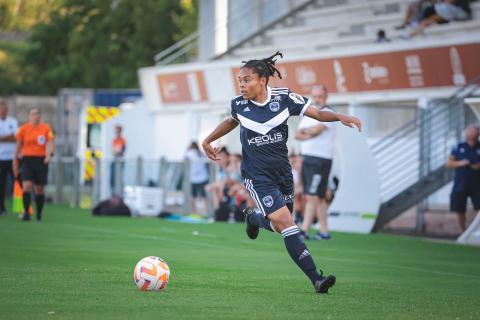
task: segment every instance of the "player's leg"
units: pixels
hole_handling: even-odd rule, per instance
[[[30,220],[30,216],[29,211],[30,213],[31,198],[31,194],[33,190],[33,182],[30,180],[23,180],[22,183],[22,190],[23,194],[22,198],[24,210],[23,220],[25,221],[29,221]]]
[[[37,221],[41,221],[43,209],[45,201],[44,189],[44,185],[38,184],[34,184],[35,201],[36,209],[36,217]]]
[[[36,176],[34,182],[35,201],[36,207],[36,217],[37,221],[41,221],[42,217],[43,209],[45,201],[44,187],[47,183],[48,169],[48,165],[43,162],[43,159],[39,158],[36,164]]]
[[[268,217],[272,223],[273,227],[281,232],[287,250],[291,258],[310,280],[314,286],[316,291],[320,293],[326,293],[335,283],[335,276],[331,275],[326,277],[323,277],[322,273],[317,271],[317,269],[313,259],[308,249],[300,237],[300,230],[295,224],[289,210],[285,204],[284,206],[268,215]]]
[[[323,239],[329,239],[330,237],[328,226],[328,216],[327,212],[328,206],[326,201],[325,198],[319,198],[318,205],[316,212],[316,215],[319,222],[319,232],[317,235],[321,237]]]
[[[2,215],[6,214],[5,199],[6,190],[7,182],[7,178],[9,173],[13,175],[12,172],[12,161],[0,161],[0,215]]]
[[[23,194],[22,198],[24,210],[23,221],[30,221],[30,216],[31,194],[33,190],[33,183],[34,173],[31,162],[31,158],[24,157],[21,162],[20,168],[22,183],[22,190]]]
[[[313,222],[314,217],[316,216],[316,212],[319,205],[319,200],[317,195],[317,191],[323,177],[320,175],[318,167],[305,161],[302,164],[302,171],[301,171],[303,186],[303,190],[305,194],[305,209],[303,223],[301,229],[301,237],[308,240],[308,232]]]
[[[318,171],[320,175],[321,179],[316,191],[316,195],[318,196],[318,206],[316,210],[316,214],[319,224],[319,231],[315,237],[315,239],[330,239],[331,237],[329,233],[328,224],[328,216],[327,212],[328,206],[326,199],[326,195],[328,184],[328,178],[330,173],[332,161],[331,160],[322,160],[322,161]]]
[[[466,227],[465,220],[466,222],[465,215],[466,211],[467,201],[468,198],[466,193],[464,192],[452,192],[450,198],[450,210],[455,213],[456,213],[458,220],[459,225],[462,232],[465,231]]]
[[[266,217],[266,213],[265,209],[266,205],[260,200],[259,191],[262,194],[267,194],[264,196],[265,200],[268,200],[268,194],[274,191],[274,186],[269,185],[255,182],[255,184],[252,179],[244,179],[245,188],[248,190],[252,198],[258,207],[258,211],[251,207],[248,207],[244,210],[246,226],[246,232],[250,239],[254,239],[257,238],[259,232],[259,228],[262,228],[272,232],[274,232],[273,228],[270,221]],[[269,202],[266,203],[269,205]],[[273,205],[273,199],[272,202]]]

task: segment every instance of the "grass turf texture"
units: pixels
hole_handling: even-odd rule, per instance
[[[318,266],[337,275],[337,284],[328,295],[316,295],[309,281],[289,258],[280,235],[263,231],[255,242],[246,238],[243,224],[194,225],[163,221],[159,219],[93,218],[86,211],[60,206],[47,206],[43,223],[22,223],[12,215],[0,218],[0,319],[222,319],[480,319],[480,249],[411,238],[378,234],[368,235],[334,233],[331,241],[307,243]],[[133,281],[133,269],[137,261],[149,254],[165,258],[173,272],[165,292],[140,292]]]

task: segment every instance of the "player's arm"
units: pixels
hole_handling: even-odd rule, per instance
[[[322,124],[319,124],[308,128],[304,128],[296,130],[295,135],[296,139],[301,141],[310,139],[319,135],[326,129],[326,126]]]
[[[0,136],[0,142],[14,142],[16,141],[15,136],[14,134],[12,134],[8,135]]]
[[[454,169],[470,165],[470,164],[469,160],[465,159],[461,160],[457,160],[453,155],[449,155],[446,165],[448,169]]]
[[[322,122],[331,122],[340,121],[344,125],[353,128],[354,126],[358,128],[359,131],[361,131],[361,121],[355,117],[342,114],[329,111],[321,111],[314,107],[310,106],[305,111],[304,115]]]
[[[46,146],[46,155],[44,161],[45,164],[49,164],[51,160],[56,148],[55,142],[52,138],[52,140],[47,141]]]
[[[217,160],[221,159],[218,157],[219,147],[213,147],[209,144],[222,137],[230,132],[238,126],[238,122],[232,118],[227,118],[222,122],[206,137],[202,143],[202,146],[207,156],[212,160]]]
[[[18,139],[16,143],[12,165],[13,172],[14,178],[18,177],[19,171],[19,159],[22,147],[23,147],[23,143],[22,140]]]

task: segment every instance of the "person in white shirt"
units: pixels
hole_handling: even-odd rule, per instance
[[[301,141],[300,146],[300,152],[303,157],[301,175],[305,197],[304,221],[303,221],[301,235],[303,239],[311,239],[308,235],[308,231],[316,214],[320,226],[319,231],[312,239],[331,239],[328,229],[327,212],[327,202],[325,198],[328,184],[334,150],[335,126],[334,122],[320,122],[314,119],[307,117],[303,117],[295,134],[295,138]],[[327,89],[324,85],[312,87],[311,94],[313,101],[312,105],[318,106],[323,111],[329,111],[333,112],[327,105],[327,98],[328,94]]]
[[[184,158],[189,161],[189,177],[191,185],[192,199],[192,211],[198,213],[206,211],[207,205],[205,187],[207,185],[209,178],[209,173],[207,164],[208,160],[204,154],[200,150],[196,142],[192,142],[189,147]],[[202,204],[202,210],[196,206],[196,199],[200,200]]]
[[[6,215],[7,211],[5,207],[5,196],[7,185],[7,179],[9,175],[13,178],[12,164],[15,148],[15,135],[18,128],[18,122],[12,117],[7,116],[8,112],[8,107],[6,103],[0,100],[0,215]]]

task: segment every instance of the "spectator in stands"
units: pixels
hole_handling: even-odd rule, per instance
[[[15,134],[18,128],[18,124],[15,118],[7,116],[8,110],[7,104],[0,100],[0,216],[8,214],[5,205],[5,197],[8,184],[8,178],[13,178],[12,164],[15,148]]]
[[[424,12],[427,8],[432,7],[435,1],[429,0],[418,0],[416,1],[410,1],[407,6],[404,19],[401,25],[394,27],[398,30],[403,29],[409,26],[416,28],[423,19],[424,17]]]
[[[432,7],[428,7],[424,12],[424,17],[421,22],[410,35],[411,37],[415,36],[419,34],[427,27],[433,24],[440,24],[447,23],[453,21],[463,21],[469,19],[469,13],[462,8],[465,7],[465,2],[457,0],[444,0],[434,4]]]
[[[222,147],[219,152],[219,160],[216,161],[219,167],[218,175],[215,181],[209,183],[205,186],[205,190],[211,194],[213,207],[214,209],[218,209],[221,202],[223,198],[223,193],[225,185],[227,178],[227,168],[230,162],[230,153],[226,147]]]
[[[115,191],[111,193],[115,193],[117,183],[120,183],[120,181],[116,181],[116,162],[120,160],[120,177],[123,177],[124,163],[123,159],[126,149],[126,141],[122,135],[122,125],[115,125],[115,137],[112,141],[112,146],[114,161],[112,161],[110,173],[110,184],[113,191]]]
[[[315,216],[316,216],[320,224],[319,231],[312,239],[330,239],[331,237],[328,230],[326,192],[332,163],[335,134],[335,124],[331,122],[320,122],[314,119],[307,117],[303,117],[295,134],[295,138],[301,141],[300,148],[303,159],[301,174],[303,185],[303,189],[305,196],[305,204],[304,217],[301,234],[303,238],[309,239],[308,232]],[[322,85],[311,89],[312,103],[323,111],[334,112],[327,104],[328,92],[326,86]]]
[[[235,206],[239,206],[243,201],[248,205],[246,206],[254,207],[256,206],[249,193],[245,188],[243,183],[243,179],[241,175],[241,169],[242,154],[234,154],[230,156],[230,162],[226,170],[227,172],[227,179],[225,183],[224,194],[226,198],[232,202],[231,204]]]
[[[454,178],[454,182],[450,200],[450,210],[457,214],[460,227],[463,232],[466,227],[466,221],[465,217],[468,197],[470,198],[473,204],[475,210],[480,210],[480,153],[479,132],[479,128],[473,125],[469,125],[465,132],[465,141],[458,144],[452,151],[447,161],[447,168],[455,169]]]
[[[386,32],[382,29],[381,29],[377,31],[377,38],[375,42],[377,43],[381,43],[390,42],[391,40],[386,36]]]
[[[205,187],[207,185],[209,178],[209,173],[207,164],[208,160],[204,154],[200,150],[196,142],[192,142],[187,150],[185,155],[185,159],[189,161],[189,178],[191,186],[192,200],[191,206],[192,212],[204,213],[207,206]],[[201,207],[197,207],[197,201],[201,203]]]

